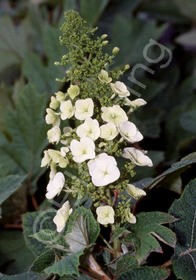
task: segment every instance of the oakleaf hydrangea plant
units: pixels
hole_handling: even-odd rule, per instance
[[[130,211],[130,199],[125,198],[125,190],[129,197],[139,198],[147,193],[130,184],[130,178],[134,176],[134,166],[152,166],[152,162],[145,151],[135,148],[133,144],[142,140],[143,136],[133,122],[128,120],[127,108],[130,113],[146,103],[143,99],[133,99],[126,85],[117,79],[129,68],[128,64],[120,70],[109,70],[109,66],[119,50],[116,46],[111,56],[103,53],[103,47],[108,43],[106,34],[94,40],[93,35],[96,29],[91,29],[85,26],[80,18],[74,11],[66,15],[66,21],[61,29],[64,35],[59,40],[67,47],[68,52],[57,65],[70,65],[62,82],[69,82],[70,85],[66,92],[59,91],[52,96],[49,106],[46,110],[46,123],[52,125],[47,134],[49,143],[56,144],[56,148],[45,150],[41,165],[43,167],[47,165],[50,167],[50,180],[47,186],[46,198],[52,199],[62,191],[68,192],[79,198],[83,197],[87,194],[93,201],[93,205],[96,209],[97,219],[100,224],[105,225],[112,224],[117,226],[125,222],[135,223],[136,219]],[[61,206],[64,215],[57,213],[62,218],[54,218],[58,231],[63,229],[70,213],[67,201],[65,210],[65,205]],[[67,166],[75,168],[78,178],[71,178],[64,175]],[[119,157],[126,159],[123,166],[119,167],[118,162]],[[117,196],[121,202],[117,203]],[[67,126],[69,120],[70,126]]]
[[[71,201],[85,198],[90,202],[88,207],[101,228],[115,234],[119,229],[122,237],[124,224],[137,224],[137,218],[134,214],[131,203],[132,199],[136,201],[147,194],[144,190],[133,185],[134,166],[153,166],[151,159],[147,156],[147,152],[140,149],[137,143],[143,139],[143,135],[131,120],[131,114],[141,106],[146,104],[145,100],[132,96],[127,87],[120,79],[124,72],[129,69],[129,64],[117,69],[111,70],[110,65],[119,51],[118,47],[114,48],[111,55],[103,51],[108,42],[106,33],[100,37],[95,37],[96,28],[89,28],[76,11],[70,11],[65,14],[65,21],[61,28],[62,35],[59,42],[65,47],[65,53],[60,62],[54,62],[58,66],[67,66],[65,76],[62,80],[56,79],[64,84],[66,89],[55,93],[51,98],[49,106],[46,110],[46,123],[50,126],[47,133],[47,137],[50,145],[44,152],[41,164],[42,167],[48,166],[50,170],[46,194],[47,199],[56,199],[61,194],[67,195],[67,199],[56,213],[53,221],[56,225],[56,231],[62,234],[68,225],[68,234],[64,236],[69,247],[68,251],[76,254],[83,246],[76,247],[73,241],[75,234],[73,227],[74,220],[83,225],[80,231],[84,233],[90,229],[85,226],[86,218],[90,224],[86,216],[76,218],[77,207],[72,205]],[[107,247],[108,252],[112,254],[114,259],[128,252],[126,244],[121,242],[118,236],[110,243],[100,234]],[[105,273],[103,279],[110,279]],[[90,236],[86,244],[90,244]]]

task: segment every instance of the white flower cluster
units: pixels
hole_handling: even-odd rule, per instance
[[[119,142],[125,141],[131,144],[141,141],[144,138],[137,128],[134,123],[130,122],[126,113],[119,105],[114,105],[109,107],[103,106],[100,112],[100,116],[102,120],[100,124],[96,118],[93,118],[94,112],[94,103],[92,98],[78,99],[81,90],[78,85],[71,85],[66,94],[61,92],[57,92],[55,97],[51,97],[50,107],[46,111],[46,123],[53,125],[47,134],[49,142],[63,145],[59,151],[49,149],[44,152],[44,156],[42,160],[41,166],[50,166],[50,180],[47,186],[46,198],[51,199],[60,194],[65,184],[65,178],[62,172],[57,172],[57,167],[64,168],[69,164],[68,153],[74,162],[79,163],[87,162],[89,173],[93,184],[97,187],[104,187],[116,181],[120,178],[120,171],[117,165],[116,159],[103,151],[97,155],[95,141],[105,141],[105,146],[107,146],[107,141],[112,141],[119,136]],[[117,100],[123,100],[125,106],[130,106],[129,112],[133,111],[138,107],[147,103],[142,99],[137,99],[131,102],[127,97],[131,95],[125,84],[119,81],[112,83],[112,78],[110,78],[107,71],[102,70],[98,76],[100,83],[104,84],[109,84],[112,92],[111,98],[117,98]],[[144,152],[133,147],[126,147],[121,155],[136,165],[143,166],[152,166],[152,162],[148,156]],[[96,211],[97,217],[99,223],[105,225],[114,223],[115,212],[111,205],[99,206]],[[71,211],[68,203],[58,210],[57,214],[54,219],[57,226],[58,233],[63,229]],[[76,139],[70,139],[72,131],[72,127],[66,127],[62,128],[62,121],[74,118],[81,124],[75,129]],[[129,209],[126,209],[127,222],[133,223],[137,221]],[[132,193],[137,193],[137,198],[145,194],[144,193],[132,188]],[[130,185],[128,185],[128,191],[130,194]],[[77,96],[77,101],[73,101]],[[69,137],[70,141],[67,140]]]

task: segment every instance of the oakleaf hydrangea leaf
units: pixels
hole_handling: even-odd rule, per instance
[[[55,261],[55,251],[54,249],[50,249],[46,251],[36,258],[33,263],[31,267],[31,270],[35,272],[41,272],[47,267],[52,265]]]
[[[44,211],[39,211],[35,212],[27,213],[23,215],[23,232],[26,245],[33,253],[36,257],[48,250],[47,243],[43,241],[43,235],[38,239],[32,237],[32,235],[37,234],[42,230],[47,229],[53,231],[55,231],[55,225],[53,222],[53,218],[56,212],[54,209],[47,209]]]
[[[0,274],[0,279],[3,280],[44,280],[46,279],[46,275],[32,272],[27,272],[23,273],[14,275],[6,275]]]
[[[100,230],[99,224],[98,223],[95,219],[90,209],[85,209],[84,207],[80,207],[75,210],[74,214],[70,216],[68,224],[67,235],[66,233],[65,239],[67,243],[70,247],[70,250],[75,253],[76,252],[82,249],[95,242],[99,234]]]
[[[130,252],[124,255],[123,255],[116,260],[115,261],[114,263],[108,265],[109,267],[114,268],[115,266],[115,269],[114,274],[118,276],[122,274],[126,271],[134,269],[136,267],[138,267],[138,262],[136,258],[132,255],[130,255]]]
[[[0,134],[0,156],[1,160],[0,163],[1,167],[0,172],[0,176],[3,176],[11,174],[28,175],[28,189],[31,193],[35,191],[35,184],[42,171],[40,167],[40,159],[41,153],[47,142],[46,137],[46,125],[43,118],[45,109],[46,99],[44,95],[38,95],[35,91],[33,87],[28,85],[24,87],[17,101],[16,110],[8,110],[7,119],[7,128],[11,141],[8,141],[3,134]]]
[[[139,267],[137,268],[132,269],[134,270],[128,271],[119,276],[116,280],[140,280],[144,279],[147,280],[163,280],[168,278],[169,273],[170,272],[165,269],[161,269],[156,267]]]
[[[40,242],[41,242],[48,245],[49,246],[54,244],[57,245],[57,244],[61,246],[62,248],[66,248],[67,246],[63,237],[62,236],[62,235],[55,231],[48,229],[43,229],[38,232],[37,232],[30,236],[34,238]]]
[[[69,255],[66,256],[51,266],[45,269],[45,272],[48,274],[52,273],[57,274],[61,276],[66,275],[79,275],[78,267],[79,265],[79,259],[82,254],[83,254],[83,250],[81,250],[76,253]]]
[[[109,0],[101,0],[97,1],[91,0],[81,0],[80,3],[80,12],[82,16],[89,24],[94,25],[97,21],[101,14],[104,10],[109,2]]]
[[[14,64],[18,64],[22,61],[27,48],[27,42],[26,37],[29,32],[27,32],[28,27],[28,23],[24,20],[17,31],[10,17],[6,16],[3,17],[1,17],[0,22],[0,71],[4,69],[6,67],[10,66]]]
[[[196,152],[194,152],[190,154],[181,159],[180,161],[173,164],[172,165],[170,168],[165,171],[160,175],[155,178],[147,184],[146,188],[148,189],[152,189],[165,179],[168,179],[169,176],[175,176],[180,174],[186,170],[190,165],[196,163]]]
[[[55,70],[54,72],[54,67],[45,67],[40,58],[38,55],[32,52],[28,52],[25,57],[22,68],[23,74],[28,80],[31,84],[33,84],[36,89],[36,91],[42,94],[45,93],[51,94],[53,92],[57,89],[57,82],[55,82],[56,74]]]
[[[22,182],[25,178],[25,176],[15,175],[8,175],[8,176],[0,178],[0,205],[4,201],[20,187]]]
[[[177,238],[177,243],[175,249],[174,255],[172,259],[173,268],[176,275],[178,279],[189,280],[195,279],[196,275],[196,223],[195,225],[196,219],[196,179],[188,184],[185,189],[182,195],[178,200],[174,201],[169,211],[173,215],[179,219],[170,227],[176,232]]]
[[[176,241],[175,233],[170,229],[161,225],[164,224],[170,223],[175,221],[175,218],[170,215],[166,213],[159,212],[153,212],[141,213],[137,215],[137,220],[136,224],[129,224],[127,228],[130,230],[130,233],[126,235],[124,240],[127,245],[132,244],[134,245],[136,252],[136,256],[139,262],[147,258],[151,252],[161,252],[162,250],[160,244],[157,239],[172,247],[176,246],[175,245]]]

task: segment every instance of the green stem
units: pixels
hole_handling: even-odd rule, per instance
[[[114,258],[116,258],[120,257],[121,253],[120,255],[120,244],[119,239],[115,239],[113,242],[113,248],[114,254]],[[112,227],[112,231],[115,231],[115,226],[113,223]]]
[[[110,189],[107,189],[107,192],[106,190],[109,201],[109,205],[112,206],[113,206],[113,203]]]
[[[108,243],[106,239],[100,234],[100,236],[109,249],[113,250],[112,246]]]

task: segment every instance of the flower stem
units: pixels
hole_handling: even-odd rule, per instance
[[[113,247],[114,255],[113,253],[114,257],[115,258],[121,257],[119,256],[121,255],[120,252],[121,249],[119,239],[115,239],[113,242]],[[112,228],[113,233],[115,230],[115,226],[113,223]]]
[[[108,243],[106,239],[100,234],[100,236],[109,249],[113,250],[112,246]]]
[[[113,206],[113,203],[110,189],[107,189],[106,193],[107,191],[107,194],[109,201],[108,201],[110,206]]]

